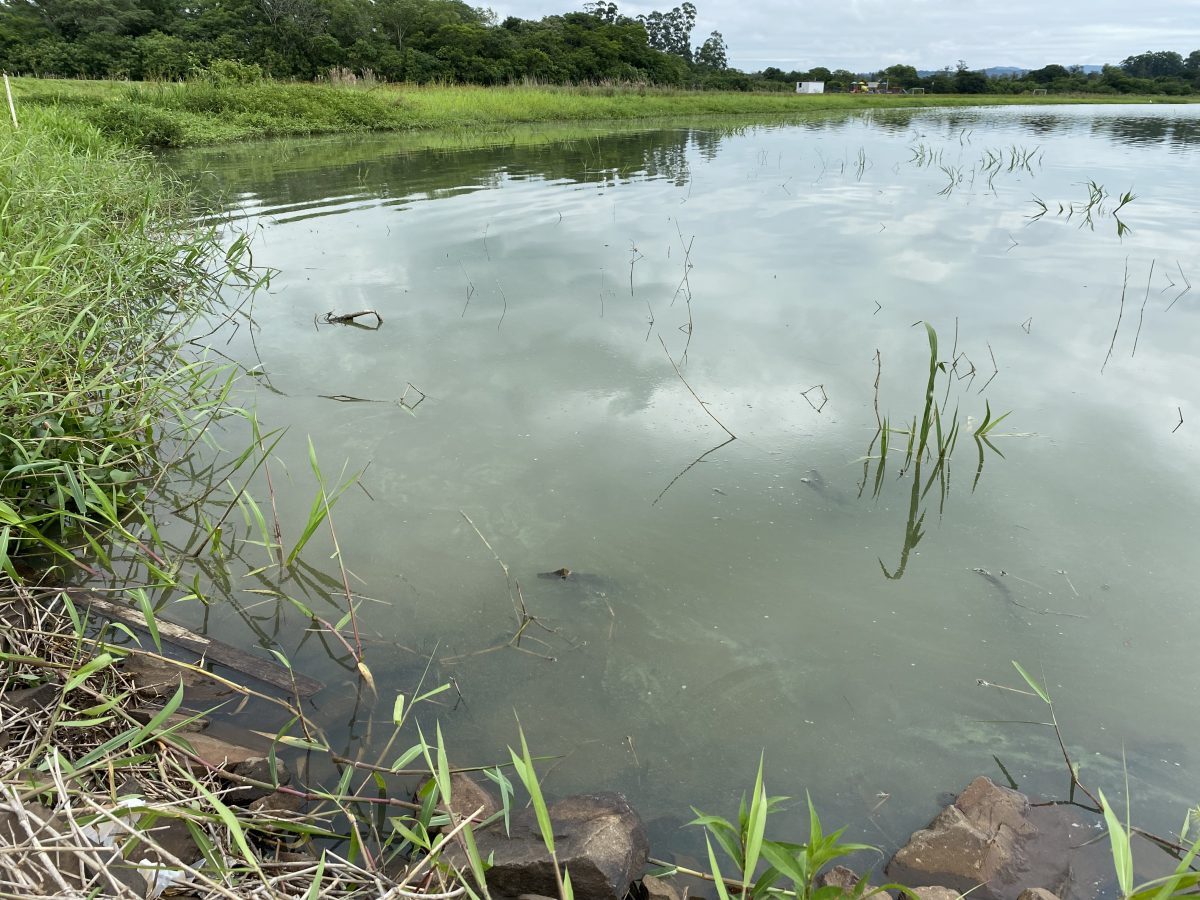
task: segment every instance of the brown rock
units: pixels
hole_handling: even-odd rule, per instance
[[[203,856],[184,820],[172,818],[158,818],[148,831],[149,841],[136,848],[128,855],[132,859],[140,861],[144,856],[152,862],[168,868],[173,867],[172,857],[187,865],[193,864]]]
[[[210,767],[233,771],[234,767],[249,760],[261,757],[261,752],[250,748],[219,739],[204,733],[191,733],[180,736],[180,743],[185,742],[191,745],[197,757]]]
[[[641,876],[647,862],[649,848],[642,821],[623,796],[612,792],[568,797],[551,805],[548,810],[554,829],[556,850],[560,866],[569,870],[575,897],[579,900],[624,900],[632,882]],[[523,894],[558,895],[553,865],[543,843],[534,812],[525,808],[512,817],[510,837],[504,834],[503,827],[497,824],[476,834],[478,848],[482,858],[492,857],[493,864],[487,873],[488,886],[494,898],[518,898]],[[447,853],[447,861],[464,868],[467,861],[459,849]]]
[[[642,877],[642,885],[644,889],[646,900],[682,900],[682,895],[673,883],[658,877],[647,875]]]
[[[165,698],[172,696],[182,682],[188,697],[193,699],[225,697],[232,693],[230,689],[216,681],[199,674],[191,668],[144,653],[134,651],[124,659],[121,666],[123,672],[132,677],[136,690],[147,696]]]
[[[226,795],[227,801],[234,804],[246,804],[272,794],[279,785],[288,785],[291,780],[291,772],[283,761],[276,759],[273,765],[269,757],[255,756],[234,764],[229,769],[232,774],[261,783],[259,784],[244,784],[232,779],[234,786]]]
[[[817,876],[816,882],[818,887],[835,887],[845,893],[851,893],[855,890],[861,879],[859,875],[851,869],[842,865],[837,865]],[[891,895],[884,891],[879,890],[869,883],[864,887],[864,895],[868,894],[880,900],[890,900]]]
[[[303,809],[307,801],[302,797],[289,792],[275,791],[250,803],[248,808],[251,812],[269,815],[274,815],[282,813],[296,813]]]
[[[17,711],[31,712],[48,709],[58,703],[61,693],[59,686],[54,683],[46,682],[33,687],[6,691],[3,696],[5,705]]]
[[[486,819],[500,809],[500,804],[492,794],[466,773],[459,772],[450,775],[451,795],[450,809],[457,821],[470,815],[482,806],[483,810],[480,814],[480,819]]]
[[[927,828],[913,834],[909,842],[896,853],[885,870],[890,879],[908,885],[941,885],[980,900],[1014,900],[1028,883],[1062,885],[1068,880],[1070,871],[1065,845],[1060,844],[1061,820],[1051,813],[1040,818],[1045,824],[1056,826],[1050,839],[1043,835],[1031,814],[1028,798],[1018,792],[997,786],[983,776],[974,780],[951,805],[946,807]]]
[[[860,879],[854,871],[844,865],[838,865],[818,875],[816,880],[818,887],[836,887],[844,891],[853,889]]]
[[[1025,890],[1018,896],[1017,900],[1059,900],[1059,897],[1054,893],[1044,888],[1030,888]]]
[[[960,900],[962,895],[957,891],[952,889],[940,886],[918,886],[910,889],[922,900]]]

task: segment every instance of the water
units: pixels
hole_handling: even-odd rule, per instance
[[[1024,687],[1012,659],[1046,680],[1085,783],[1119,796],[1124,749],[1142,823],[1172,829],[1195,796],[1197,690],[1195,548],[1200,420],[1193,355],[1200,326],[1200,221],[1194,199],[1200,132],[1196,108],[1133,107],[885,112],[772,125],[720,125],[551,134],[514,129],[477,146],[454,136],[427,150],[402,137],[289,142],[175,155],[169,164],[222,194],[239,223],[255,230],[256,261],[280,270],[245,326],[213,347],[259,370],[238,396],[268,428],[287,428],[270,471],[287,547],[296,542],[314,495],[309,440],[331,486],[361,470],[333,512],[382,701],[364,699],[337,643],[305,631],[307,619],[252,592],[280,586],[261,549],[247,542],[205,589],[227,598],[204,619],[218,637],[275,644],[328,685],[313,714],[346,744],[380,745],[397,691],[412,692],[428,662],[427,684],[455,683],[419,716],[428,733],[437,719],[459,761],[501,760],[520,720],[536,752],[563,755],[549,770],[547,792],[619,788],[650,818],[657,851],[688,842],[675,831],[691,805],[731,815],[764,750],[771,793],[813,797],[826,819],[891,850],[978,772],[1043,795],[1065,795],[1067,780],[1052,731],[1014,722],[1047,719],[1039,700],[977,683]],[[914,469],[901,476],[906,436],[893,434],[889,464],[875,494],[877,410],[897,429],[921,414],[930,357],[923,320],[939,334],[937,402],[962,425],[946,477],[913,494]],[[336,622],[345,604],[329,531],[321,529],[300,557],[309,568],[281,588]],[[530,616],[518,650],[508,646],[518,622],[503,570],[480,533],[515,578]],[[320,316],[371,309],[383,318],[378,330],[319,324]],[[981,465],[971,430],[986,416],[1004,414]],[[583,582],[535,577],[561,565],[596,577]],[[267,511],[270,492],[260,471],[249,491]],[[222,441],[232,456],[246,439],[232,423]],[[236,538],[257,539],[236,513],[228,523]],[[1109,195],[1086,215],[1089,181]],[[195,605],[171,613],[199,622]]]

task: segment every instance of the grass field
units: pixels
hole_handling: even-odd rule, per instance
[[[83,119],[128,147],[184,147],[258,138],[376,131],[484,128],[531,123],[619,121],[673,117],[723,116],[788,117],[829,110],[856,110],[881,108],[1083,103],[1162,103],[1164,98],[1120,96],[888,95],[705,92],[650,88],[521,86],[499,87],[380,85],[370,87],[268,82],[244,84],[197,81],[182,83],[132,83],[15,79],[14,84],[19,109],[55,107]]]

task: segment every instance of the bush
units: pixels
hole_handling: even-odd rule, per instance
[[[190,75],[190,80],[206,82],[215,85],[248,84],[260,82],[265,78],[263,72],[259,64],[249,64],[231,59],[214,59],[206,66],[193,68]]]
[[[176,147],[182,145],[184,130],[178,116],[174,112],[133,99],[107,101],[90,113],[89,119],[100,131],[126,146],[147,148]]]

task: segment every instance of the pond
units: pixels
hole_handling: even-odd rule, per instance
[[[888,111],[765,124],[723,122],[626,128],[285,142],[178,154],[168,164],[223,198],[226,214],[253,233],[256,262],[279,270],[238,331],[209,338],[214,349],[254,369],[234,398],[268,430],[287,429],[248,489],[268,519],[274,501],[287,551],[298,542],[316,492],[309,442],[330,490],[358,473],[331,516],[380,700],[363,691],[343,650],[269,590],[301,598],[331,624],[345,613],[343,578],[327,526],[317,530],[289,580],[270,567],[254,518],[229,517],[236,551],[203,587],[217,602],[202,614],[211,633],[243,644],[272,643],[329,687],[314,700],[314,716],[349,746],[381,751],[397,691],[453,684],[418,714],[427,735],[439,723],[458,761],[497,762],[516,739],[516,713],[547,775],[546,792],[622,789],[650,822],[656,852],[695,841],[675,831],[694,807],[731,816],[764,751],[769,792],[814,800],[827,823],[849,824],[852,836],[893,850],[977,773],[1040,795],[1066,796],[1067,776],[1042,702],[989,684],[1025,689],[1013,659],[1046,684],[1084,782],[1120,797],[1124,752],[1138,820],[1173,830],[1195,795],[1199,606],[1192,564],[1200,509],[1200,398],[1194,360],[1200,329],[1200,220],[1194,192],[1200,164],[1200,111],[1195,106]],[[379,328],[323,324],[323,315],[377,310]],[[219,439],[228,461],[249,435],[233,421]],[[200,606],[181,604],[167,615],[199,623]],[[183,545],[191,534],[183,520],[165,527]],[[929,422],[926,454],[907,449]],[[537,577],[566,566],[571,578]]]

